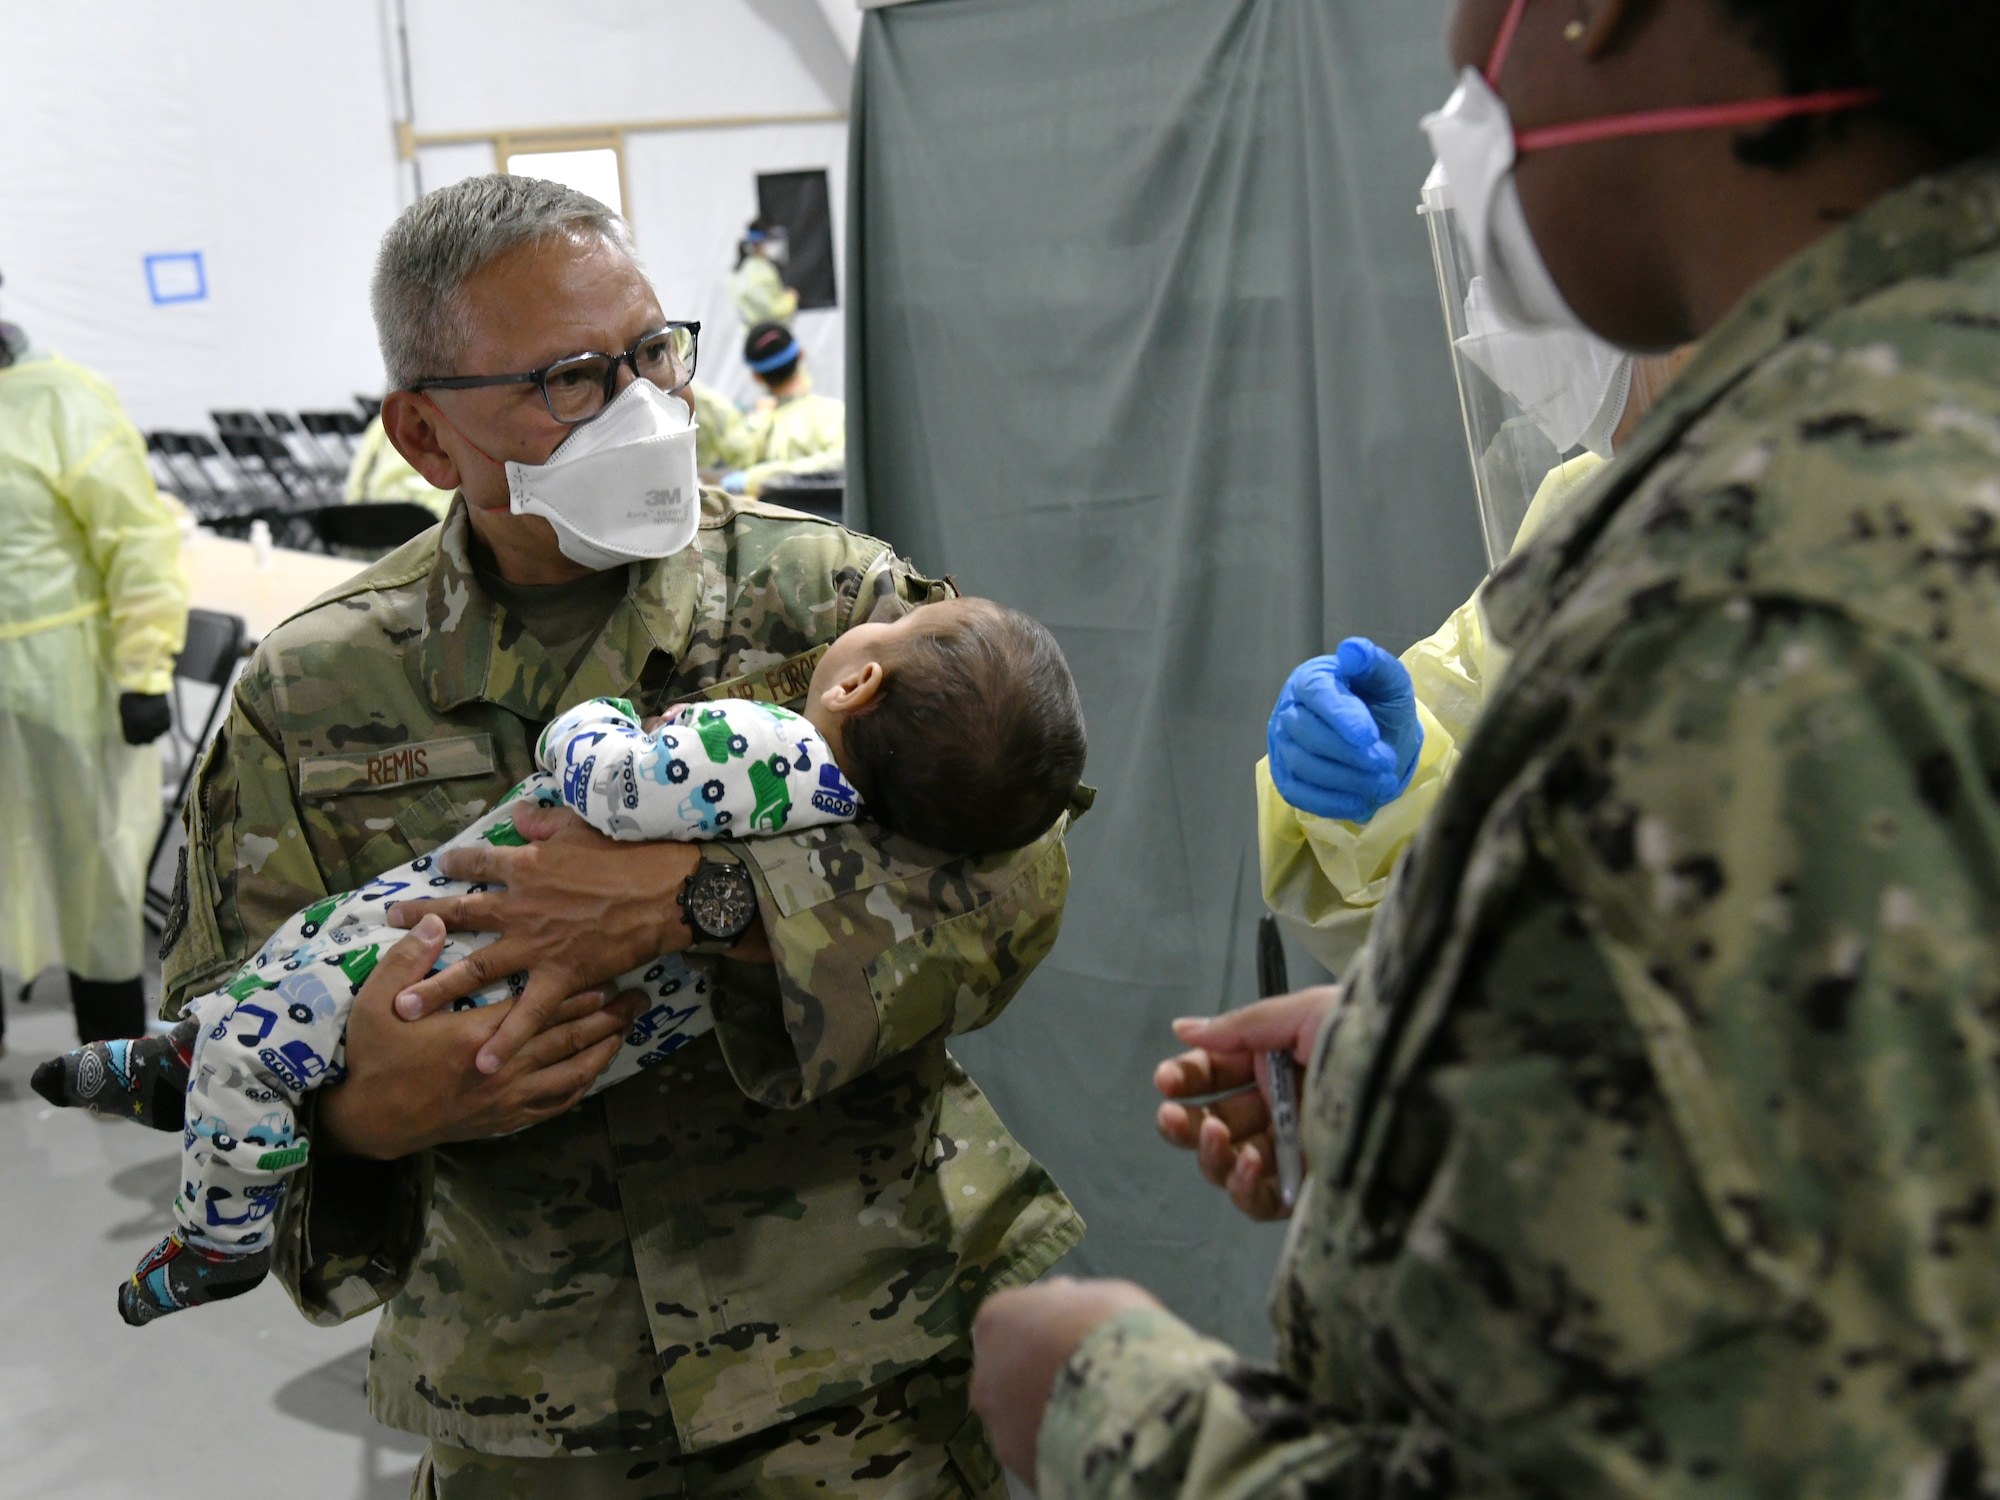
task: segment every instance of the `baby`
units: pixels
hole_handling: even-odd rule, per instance
[[[1017,848],[1042,835],[1062,813],[1082,772],[1086,743],[1076,689],[1055,640],[1031,617],[982,599],[955,599],[925,606],[892,623],[858,625],[831,643],[813,673],[803,715],[739,698],[687,704],[643,728],[626,702],[585,702],[551,722],[536,746],[540,770],[438,850],[383,873],[359,890],[321,899],[282,925],[224,989],[192,1000],[169,1034],[91,1044],[41,1065],[32,1084],[48,1100],[183,1133],[182,1174],[172,1231],[119,1289],[119,1313],[132,1325],[250,1290],[268,1271],[273,1220],[287,1181],[310,1154],[296,1115],[303,1094],[344,1077],[344,1025],[354,997],[384,951],[404,934],[385,920],[395,903],[484,890],[440,873],[437,855],[471,843],[524,844],[512,816],[523,805],[568,806],[612,839],[706,839],[786,832],[863,815],[924,844],[966,854]],[[672,954],[619,977],[615,989],[643,991],[648,1004],[592,1092],[617,1085],[713,1028],[704,978]],[[492,933],[453,933],[438,968],[494,940]],[[480,1006],[520,994],[523,974],[458,1003]]]

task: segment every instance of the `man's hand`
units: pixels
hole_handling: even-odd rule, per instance
[[[1195,1049],[1160,1063],[1154,1075],[1155,1088],[1171,1102],[1239,1089],[1243,1091],[1202,1107],[1169,1102],[1159,1107],[1155,1124],[1169,1144],[1195,1151],[1200,1172],[1211,1184],[1223,1188],[1240,1211],[1256,1221],[1290,1217],[1280,1195],[1271,1136],[1267,1051],[1289,1051],[1302,1067],[1309,1065],[1321,1024],[1339,1002],[1339,987],[1323,986],[1269,999],[1213,1018],[1182,1018],[1173,1023],[1177,1038]]]
[[[1129,1310],[1162,1306],[1150,1293],[1130,1282],[1054,1277],[1032,1286],[997,1292],[982,1305],[973,1325],[974,1364],[970,1402],[987,1426],[1003,1465],[1032,1483],[1035,1476],[1038,1441],[1046,1403],[1062,1368],[1085,1338],[1104,1322]]]
[[[477,1067],[494,1075],[548,1023],[564,1000],[664,953],[685,951],[693,939],[676,898],[700,859],[694,844],[666,842],[622,843],[603,836],[568,809],[534,809],[517,812],[514,825],[531,843],[525,847],[450,850],[439,859],[440,869],[455,879],[505,886],[478,894],[399,903],[388,914],[392,925],[411,927],[428,912],[441,918],[447,929],[498,932],[500,939],[396,996],[396,1013],[409,1020],[424,1016],[519,971],[529,974],[526,989],[478,1052]]]
[[[633,991],[607,1006],[600,992],[575,995],[557,1007],[551,1024],[532,1036],[507,1065],[491,1076],[475,1071],[472,1061],[513,1006],[506,1003],[405,1022],[393,1011],[394,998],[435,963],[446,939],[444,924],[430,916],[387,952],[355,997],[346,1032],[347,1078],[319,1094],[317,1130],[328,1146],[351,1155],[389,1160],[444,1142],[484,1138],[513,1131],[560,1114],[573,1106],[611,1061],[645,1000]]]

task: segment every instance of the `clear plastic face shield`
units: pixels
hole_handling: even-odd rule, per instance
[[[1631,391],[1633,357],[1590,335],[1566,329],[1522,329],[1509,322],[1493,304],[1458,227],[1448,180],[1440,167],[1424,183],[1420,211],[1428,228],[1489,563],[1495,567],[1508,556],[1530,504],[1553,468],[1588,451],[1607,458]]]
[[[768,260],[782,268],[789,259],[789,240],[787,230],[782,226],[773,226],[767,230],[750,232],[746,237],[747,242],[753,246]]]

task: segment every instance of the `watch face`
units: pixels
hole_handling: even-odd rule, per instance
[[[747,874],[738,865],[703,866],[689,883],[687,904],[695,925],[708,937],[714,939],[733,939],[747,930],[757,913],[754,888]]]

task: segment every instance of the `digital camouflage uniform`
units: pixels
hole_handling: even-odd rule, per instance
[[[1255,1367],[1161,1313],[1126,1314],[1087,1339],[1057,1384],[1040,1445],[1041,1496],[1972,1496],[2000,1483],[2000,439],[2000,168],[1990,161],[1895,193],[1776,273],[1717,329],[1618,462],[1493,582],[1486,607],[1497,635],[1516,651],[1430,821],[1401,867],[1343,1008],[1321,1033],[1309,1086],[1307,1144],[1313,1165],[1273,1295],[1279,1369]]]
[[[378,1419],[458,1449],[523,1457],[638,1451],[696,1454],[801,1418],[830,1419],[821,1495],[898,1495],[906,1453],[869,1453],[883,1439],[862,1414],[910,1371],[953,1365],[975,1305],[994,1287],[1034,1278],[1081,1237],[1080,1219],[946,1052],[945,1036],[990,1022],[1055,941],[1068,876],[1062,824],[1014,854],[956,859],[860,823],[720,845],[752,870],[776,969],[707,958],[717,1030],[648,1074],[515,1137],[440,1148],[391,1165],[313,1158],[282,1209],[275,1268],[308,1318],[329,1325],[386,1304],[371,1356],[370,1409]],[[437,845],[534,769],[536,736],[552,716],[593,696],[627,697],[645,713],[708,690],[786,701],[803,695],[815,650],[855,622],[890,619],[945,594],[878,543],[827,523],[708,492],[697,546],[631,570],[630,590],[571,674],[476,584],[462,510],[272,632],[243,676],[187,812],[191,850],[165,944],[167,1012],[214,986],[293,911]],[[998,1476],[975,1421],[953,1436],[954,1459],[983,1494]]]

